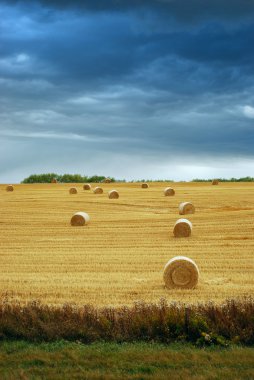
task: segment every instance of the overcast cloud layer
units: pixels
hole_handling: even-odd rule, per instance
[[[177,180],[187,180],[197,177],[209,178],[254,175],[254,0],[229,0],[99,1],[0,1],[0,129],[1,151],[0,182],[17,182],[30,174],[44,172],[99,174],[129,179],[146,178],[171,178]]]

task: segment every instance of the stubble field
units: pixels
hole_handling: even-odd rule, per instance
[[[96,195],[89,191],[84,191],[81,184],[76,184],[78,194],[70,195],[68,191],[72,184],[50,184],[16,185],[13,193],[5,191],[5,185],[0,185],[0,203],[1,207],[0,228],[0,292],[23,302],[34,299],[40,299],[43,303],[58,304],[69,302],[81,305],[89,303],[97,306],[110,305],[130,305],[137,300],[156,302],[165,297],[168,301],[183,301],[189,303],[205,302],[209,301],[222,302],[227,298],[233,298],[253,294],[254,284],[254,183],[221,183],[217,186],[213,186],[209,183],[152,183],[148,189],[141,189],[140,183],[124,184],[115,184],[103,184],[104,194]],[[196,289],[188,290],[165,289],[163,281],[163,269],[168,260],[177,255],[187,256],[196,261],[200,271],[200,280]],[[178,205],[184,201],[192,201],[196,208],[196,214],[186,216],[193,224],[193,232],[190,238],[174,238],[172,231],[175,221],[179,218]],[[72,227],[69,220],[76,211],[85,211],[91,216],[90,225],[83,227]],[[166,186],[173,186],[177,194],[172,197],[165,197],[163,191]],[[108,199],[107,192],[112,189],[117,189],[121,195],[119,199]]]

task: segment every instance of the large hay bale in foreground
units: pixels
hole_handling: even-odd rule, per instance
[[[175,237],[189,237],[191,234],[192,228],[192,224],[189,220],[181,218],[176,221],[174,228],[173,233]]]
[[[71,219],[71,225],[74,226],[83,226],[88,224],[90,220],[90,218],[88,214],[84,212],[78,212],[74,214]]]
[[[13,192],[14,190],[14,189],[13,185],[9,185],[6,187],[6,191],[9,192]]]
[[[146,183],[142,183],[141,188],[148,188],[150,186]]]
[[[94,194],[102,194],[103,193],[103,189],[101,187],[97,187],[93,190]]]
[[[212,185],[218,185],[219,183],[220,182],[216,179],[215,179],[212,181]]]
[[[195,262],[187,257],[181,256],[177,256],[168,261],[165,267],[163,276],[166,288],[180,288],[184,289],[193,288],[197,285],[199,277],[199,270]]]
[[[167,187],[166,189],[165,187],[164,194],[166,196],[174,196],[175,194],[175,190],[173,188],[169,187]]]
[[[180,202],[179,209],[179,214],[182,215],[191,214],[195,213],[195,209],[194,205],[190,202],[182,202],[181,204]]]
[[[84,184],[83,187],[84,190],[91,190],[91,185],[89,184]]]
[[[119,198],[119,194],[118,191],[114,190],[112,190],[108,192],[108,195],[109,199],[118,199]]]
[[[69,189],[69,193],[72,194],[77,194],[78,193],[77,188],[73,187]]]

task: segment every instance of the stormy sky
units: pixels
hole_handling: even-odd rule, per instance
[[[189,180],[196,177],[200,178],[254,176],[254,0],[162,0],[54,1],[8,1],[0,1],[0,182],[18,182],[30,174],[50,172],[65,173],[95,174],[129,179],[162,179]]]

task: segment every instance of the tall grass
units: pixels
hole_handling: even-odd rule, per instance
[[[97,341],[125,342],[138,341],[169,343],[177,341],[190,342],[200,345],[210,345],[214,344],[225,345],[229,342],[254,345],[254,298],[249,298],[234,300],[227,300],[223,305],[216,305],[212,303],[189,306],[178,303],[168,303],[163,299],[157,304],[149,304],[141,302],[136,303],[131,307],[123,307],[115,308],[107,307],[99,309],[89,305],[81,307],[67,304],[60,307],[45,305],[35,301],[22,305],[2,296],[0,302],[0,339],[4,340],[21,339],[33,342],[44,341],[52,341],[63,339],[70,341],[80,341],[84,343],[89,343]]]

